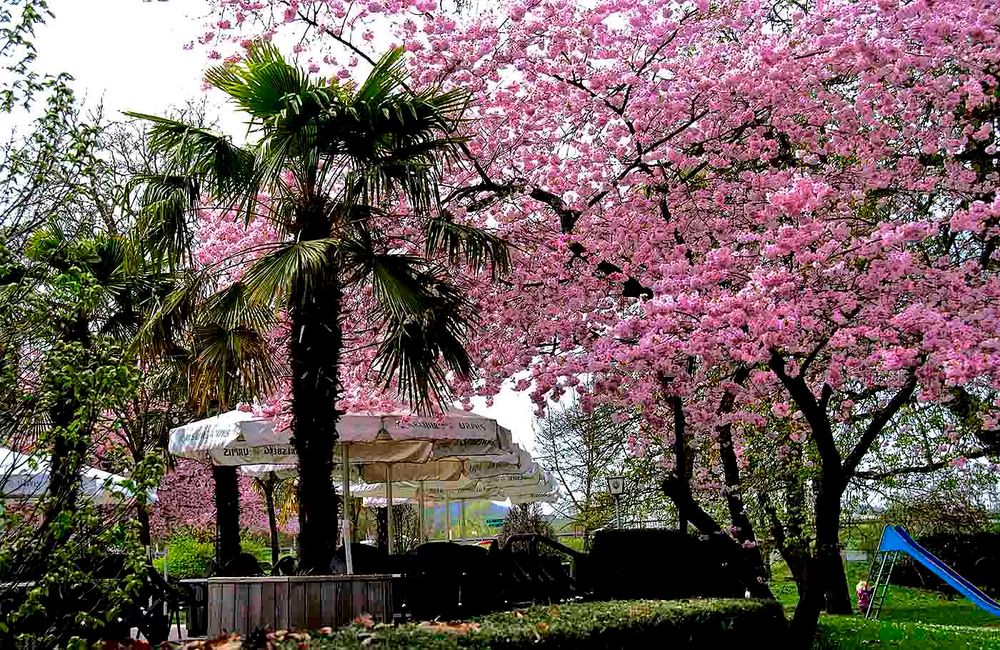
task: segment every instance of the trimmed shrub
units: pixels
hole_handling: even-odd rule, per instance
[[[1000,596],[1000,533],[980,532],[971,534],[939,534],[921,537],[918,541],[922,546],[970,582],[995,598]],[[954,590],[921,565],[908,558],[906,562],[901,562],[893,572],[891,582],[898,585],[936,590],[948,594],[955,594]]]
[[[169,579],[174,580],[205,577],[209,574],[214,558],[214,546],[211,541],[202,539],[189,532],[178,532],[171,536],[167,542],[166,568]],[[154,565],[162,574],[164,570],[164,558],[155,561]]]
[[[542,648],[605,649],[654,647],[685,648],[720,647],[724,644],[752,642],[755,647],[781,647],[786,627],[781,605],[774,601],[734,600],[694,600],[690,601],[616,601],[543,606],[488,615],[464,624],[410,624],[399,626],[353,627],[322,636],[313,635],[307,647],[324,650],[360,650],[364,648],[410,648],[426,650],[458,650],[464,648],[483,650]],[[281,650],[301,647],[302,636],[296,635],[275,644]]]

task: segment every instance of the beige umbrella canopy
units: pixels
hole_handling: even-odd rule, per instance
[[[421,417],[403,413],[390,413],[373,415],[349,414],[341,416],[337,426],[340,465],[343,473],[342,490],[346,498],[350,496],[349,467],[356,464],[372,474],[364,480],[386,482],[390,493],[396,467],[400,467],[406,477],[426,476],[435,480],[461,476],[466,467],[458,458],[477,458],[483,462],[510,461],[511,433],[494,420],[463,411],[453,411],[434,417]],[[233,411],[172,429],[168,448],[174,455],[210,461],[218,465],[243,466],[279,465],[293,466],[297,461],[288,430],[276,430],[273,421],[242,411]],[[345,539],[349,539],[349,522],[345,514],[344,522]],[[346,556],[349,573],[353,568],[348,544]],[[392,543],[391,522],[389,534]]]

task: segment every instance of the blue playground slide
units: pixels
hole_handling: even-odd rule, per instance
[[[883,531],[878,552],[901,552],[906,553],[979,607],[996,616],[1000,616],[1000,604],[987,595],[917,543],[902,526],[886,526]]]

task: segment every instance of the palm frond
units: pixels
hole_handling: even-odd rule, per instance
[[[509,274],[511,261],[508,242],[493,234],[470,225],[457,223],[444,214],[425,221],[425,254],[429,259],[439,254],[445,255],[449,265],[455,266],[462,262],[477,272],[490,265],[492,278]]]
[[[171,277],[170,288],[161,295],[151,296],[150,302],[146,307],[149,313],[133,340],[129,351],[147,357],[171,357],[178,350],[181,337],[196,319],[199,304],[209,293],[210,276],[203,272],[186,271],[177,273]]]
[[[195,177],[182,175],[138,175],[131,181],[135,185],[144,185],[137,221],[132,231],[136,246],[149,252],[155,260],[164,261],[170,266],[190,258],[193,235],[189,219],[190,212],[197,206],[201,187]]]
[[[334,114],[329,138],[320,138],[324,153],[346,158],[349,169],[344,185],[345,203],[355,202],[378,205],[394,192],[402,192],[415,212],[425,213],[438,203],[437,189],[441,168],[458,158],[462,138],[456,132],[468,103],[468,95],[460,89],[444,91],[433,87],[415,94],[405,86],[405,68],[400,49],[389,51],[377,64],[361,87]]]
[[[390,312],[385,315],[385,335],[379,347],[377,369],[387,389],[395,380],[398,393],[417,410],[427,412],[435,405],[444,407],[450,396],[448,375],[451,371],[460,377],[468,377],[472,371],[472,366],[466,347],[466,331],[468,320],[464,313],[445,303],[438,309],[430,309],[418,316],[402,316]]]
[[[448,373],[453,372],[464,377],[471,373],[472,367],[465,345],[467,328],[473,320],[469,305],[459,289],[423,266],[418,258],[396,254],[375,255],[370,263],[370,276],[377,308],[382,319],[385,333],[378,350],[377,369],[387,388],[395,381],[399,393],[417,409],[427,410],[435,400],[442,406],[448,397]]]
[[[445,297],[438,293],[440,281],[426,269],[424,260],[418,257],[397,253],[371,253],[364,259],[352,257],[353,267],[370,278],[375,299],[382,309],[402,317],[421,314],[427,310],[436,308]],[[357,249],[352,249],[353,254],[357,255]]]
[[[246,327],[228,328],[218,323],[206,323],[196,327],[193,332],[194,359],[189,368],[189,398],[195,405],[204,406],[217,401],[220,408],[227,409],[242,401],[251,401],[269,393],[273,389],[277,371],[266,337],[260,331]]]
[[[389,50],[376,62],[366,79],[355,93],[355,99],[366,102],[379,102],[401,87],[406,78],[406,70],[403,58],[404,50],[400,46]]]
[[[190,179],[188,183],[198,183],[194,188],[207,192],[224,207],[245,211],[250,216],[249,211],[259,190],[266,181],[259,172],[255,155],[252,150],[235,145],[229,137],[175,120],[141,113],[125,112],[129,116],[149,122],[148,143],[151,151],[168,159],[168,169],[173,176]]]
[[[269,304],[256,299],[249,287],[244,282],[236,282],[205,299],[199,310],[203,314],[202,319],[216,323],[227,328],[237,328],[244,327],[254,329],[258,331],[266,331],[275,323],[274,308]]]
[[[255,301],[261,302],[287,296],[292,287],[302,292],[300,299],[305,300],[312,296],[317,287],[333,279],[334,267],[331,263],[331,256],[336,254],[337,241],[330,239],[317,239],[283,243],[271,251],[254,261],[243,276],[242,281]]]
[[[276,46],[269,41],[257,40],[250,45],[244,58],[237,62],[230,62],[208,69],[204,77],[207,82],[230,96],[239,107],[255,119],[262,120],[280,113],[288,107],[287,97],[299,95],[309,86],[308,78],[300,69],[287,63]]]

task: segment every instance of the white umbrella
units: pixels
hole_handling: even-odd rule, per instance
[[[46,455],[36,454],[28,455],[0,446],[0,499],[39,499],[48,490],[50,477],[49,459]],[[107,505],[125,499],[131,499],[135,496],[127,477],[115,474],[91,467],[86,467],[81,470],[81,495],[99,505]],[[155,501],[155,491],[150,490],[148,496],[150,501]]]
[[[365,479],[387,482],[391,510],[391,489],[396,467],[400,467],[404,477],[424,476],[437,479],[461,476],[466,467],[453,458],[474,457],[485,461],[510,460],[511,434],[494,420],[466,412],[452,411],[433,418],[400,413],[372,415],[347,414],[340,417],[337,427],[341,466],[344,473],[342,490],[345,500],[351,496],[348,469],[351,464],[360,464],[373,473]],[[233,411],[170,430],[169,451],[179,456],[202,459],[207,458],[217,465],[295,464],[296,458],[288,431],[275,431],[273,422],[242,411]],[[349,539],[349,525],[345,510],[344,526],[345,540]],[[349,574],[353,568],[348,544],[346,554]],[[426,463],[433,458],[432,466],[421,470],[412,469]],[[392,545],[392,517],[390,512],[389,540]]]
[[[454,412],[435,419],[402,414],[370,415],[348,414],[341,416],[337,426],[339,444],[350,445],[349,456],[351,463],[418,463],[457,456],[486,458],[510,451],[510,432],[490,419],[470,414]],[[209,459],[217,465],[295,464],[297,460],[289,431],[275,431],[273,421],[242,411],[232,411],[171,429],[168,449],[173,455],[196,459]]]
[[[471,500],[509,501],[513,504],[537,502],[554,502],[558,500],[558,488],[551,475],[535,463],[528,452],[514,444],[514,451],[503,459],[498,456],[488,462],[480,459],[434,461],[420,465],[396,465],[392,474],[397,479],[406,476],[407,480],[392,487],[385,482],[378,466],[362,468],[362,475],[370,484],[351,487],[353,491],[364,497],[382,500],[398,496],[418,501],[422,513],[424,500],[444,501],[446,505],[446,530],[450,533],[450,501],[458,500],[463,511],[462,520],[464,529],[464,502]]]

